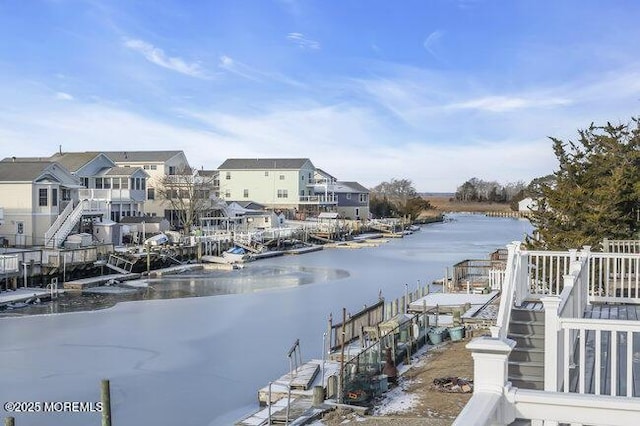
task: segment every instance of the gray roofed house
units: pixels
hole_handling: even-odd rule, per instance
[[[5,182],[34,182],[48,177],[56,181],[60,180],[56,172],[61,172],[68,179],[66,183],[76,183],[75,179],[71,177],[68,170],[58,163],[47,161],[2,161],[0,164],[0,181]]]
[[[281,158],[256,158],[254,159],[228,159],[219,166],[217,170],[251,170],[280,169],[284,170],[291,169],[301,169],[307,162],[312,163],[308,158],[297,158],[293,159]]]
[[[104,154],[117,163],[125,163],[129,162],[133,163],[148,162],[158,162],[160,163],[168,161],[177,156],[183,154],[183,151],[103,151]]]

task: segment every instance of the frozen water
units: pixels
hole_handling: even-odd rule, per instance
[[[244,269],[205,277],[200,275],[149,282],[149,287],[161,291],[167,288],[180,292],[183,286],[194,291],[179,294],[204,297],[147,300],[123,303],[104,310],[0,319],[0,401],[98,401],[100,397],[100,379],[111,379],[113,425],[228,425],[257,407],[257,390],[289,370],[287,351],[296,338],[301,338],[303,359],[322,358],[322,337],[330,311],[337,318],[343,307],[352,312],[376,301],[380,289],[389,300],[403,295],[407,283],[412,290],[419,279],[423,284],[444,276],[444,268],[467,258],[486,258],[489,253],[532,230],[527,221],[458,214],[453,222],[423,226],[421,231],[402,239],[393,240],[376,248],[353,250],[329,250],[298,256],[287,256],[255,262]],[[100,414],[60,413],[13,413],[17,425],[41,426],[55,424],[73,426],[100,425]],[[197,288],[210,288],[199,293]]]

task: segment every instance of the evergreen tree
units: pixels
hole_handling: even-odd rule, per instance
[[[627,239],[636,238],[639,229],[638,212],[640,197],[640,123],[634,118],[631,124],[615,126],[609,123],[602,127],[592,125],[587,129],[579,131],[579,140],[574,143],[552,138],[554,151],[559,163],[559,168],[554,174],[554,179],[540,179],[530,188],[539,198],[539,209],[530,217],[539,232],[539,240],[529,241],[532,246],[550,249],[562,249],[579,248],[584,245],[596,246],[603,238],[616,239]]]

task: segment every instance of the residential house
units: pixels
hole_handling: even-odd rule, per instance
[[[45,244],[45,235],[62,212],[73,207],[73,201],[78,199],[78,191],[81,186],[79,179],[71,174],[64,166],[55,162],[43,161],[39,159],[20,159],[8,158],[0,162],[0,201],[4,210],[4,220],[0,225],[0,236],[4,238],[9,245],[24,246],[41,246]]]
[[[118,167],[105,153],[93,152],[81,152],[65,153],[59,152],[50,157],[50,161],[55,161],[63,165],[73,174],[79,178],[84,188],[79,191],[79,198],[107,203],[108,211],[108,218],[115,222],[119,222],[121,218],[129,216],[141,216],[145,214],[146,189],[146,183],[149,176],[141,167]]]
[[[160,197],[157,190],[161,187],[167,176],[177,175],[187,170],[191,170],[187,159],[183,151],[103,151],[102,153],[114,162],[118,167],[141,168],[149,175],[146,184],[146,198],[144,210],[147,215],[165,217],[174,224],[176,220],[175,214],[168,202]]]
[[[305,158],[258,158],[256,159],[229,159],[219,166],[220,197],[224,200],[251,200],[264,205],[269,209],[287,211],[291,214],[298,212],[304,212],[310,214],[335,210],[337,203],[334,195],[326,192],[319,193],[315,191],[315,175],[317,170],[311,161]]]
[[[539,210],[538,209],[538,201],[530,197],[526,197],[518,202],[518,210],[519,212],[528,213]]]
[[[331,186],[337,200],[337,210],[345,219],[361,220],[365,220],[369,218],[369,190],[357,182],[337,182]]]

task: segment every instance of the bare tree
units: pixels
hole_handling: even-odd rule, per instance
[[[220,201],[215,197],[214,184],[214,177],[199,174],[197,169],[186,167],[178,170],[175,174],[167,175],[162,178],[159,187],[155,189],[159,197],[172,211],[178,222],[176,225],[183,228],[184,232],[188,234],[193,226],[197,224],[200,218],[210,213]]]

